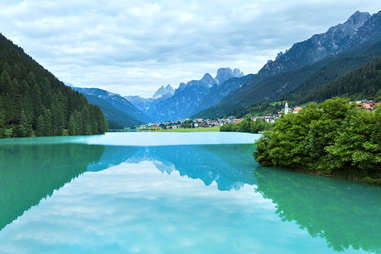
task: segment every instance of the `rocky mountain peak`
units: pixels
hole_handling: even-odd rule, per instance
[[[259,72],[260,77],[266,77],[278,74],[284,72],[297,69],[303,66],[317,62],[327,57],[336,55],[348,49],[356,47],[365,41],[372,39],[378,32],[380,30],[377,21],[377,14],[371,16],[370,13],[357,11],[348,18],[344,23],[331,27],[327,32],[314,35],[309,39],[295,44],[285,52],[279,54],[274,61],[270,60]]]
[[[153,97],[153,99],[157,99],[165,97],[168,97],[173,95],[175,90],[173,89],[171,85],[168,84],[167,86],[163,86],[163,85],[156,91]]]
[[[348,36],[352,36],[356,34],[359,28],[361,28],[371,17],[371,15],[367,12],[362,12],[358,11],[351,15],[345,23],[334,26],[330,28],[326,34],[330,37],[334,38],[338,36],[337,34],[339,33]]]
[[[371,14],[367,12],[363,12],[357,11],[345,22],[345,24],[349,24],[353,26],[360,27],[366,23],[369,19],[371,16]]]
[[[218,68],[217,74],[215,79],[217,83],[217,84],[221,84],[230,79],[236,77],[241,77],[244,75],[240,70],[236,68],[233,70],[230,68],[220,68],[219,70]]]
[[[201,83],[206,84],[210,86],[216,83],[215,82],[215,81],[212,76],[208,73],[204,74],[204,75],[200,81]]]

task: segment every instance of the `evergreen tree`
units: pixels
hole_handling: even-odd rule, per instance
[[[98,107],[89,104],[85,97],[77,92],[66,86],[41,66],[23,52],[23,50],[15,45],[0,34],[0,137],[5,137],[12,136],[17,137],[30,136],[34,135],[39,136],[66,135],[70,133],[75,135],[104,133],[107,129],[104,116]]]
[[[24,112],[22,109],[19,115],[18,123],[15,128],[14,133],[13,133],[15,137],[23,137],[30,136],[31,127],[29,124]]]
[[[5,128],[5,115],[2,109],[2,104],[0,100],[0,137],[3,137],[4,136]]]
[[[36,129],[36,135],[39,136],[45,136],[46,124],[45,120],[44,115],[40,115],[38,118],[36,126],[37,126]]]

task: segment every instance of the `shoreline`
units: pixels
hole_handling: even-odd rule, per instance
[[[152,130],[135,130],[138,132],[220,132],[220,127],[202,127],[198,128],[184,128],[170,129]]]
[[[372,177],[368,175],[366,176],[362,176],[354,174],[343,174],[332,172],[330,174],[322,172],[323,171],[313,171],[305,169],[301,169],[285,168],[280,167],[271,165],[263,165],[256,160],[255,155],[254,158],[263,168],[269,168],[273,169],[299,173],[324,177],[343,180],[348,181],[368,184],[381,187],[381,175],[377,178],[372,178]]]

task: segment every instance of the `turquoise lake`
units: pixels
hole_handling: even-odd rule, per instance
[[[269,253],[273,254],[284,253],[381,253],[381,188],[364,184],[262,167],[253,159],[254,141],[259,135],[239,133],[110,133],[99,136],[10,139],[0,140],[0,253],[177,253]]]

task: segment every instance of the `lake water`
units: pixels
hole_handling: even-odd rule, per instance
[[[253,142],[259,135],[236,133],[110,133],[102,136],[12,139],[0,140],[0,253],[209,253],[304,253],[381,253],[381,188],[339,180],[261,167],[251,155],[255,149]]]

